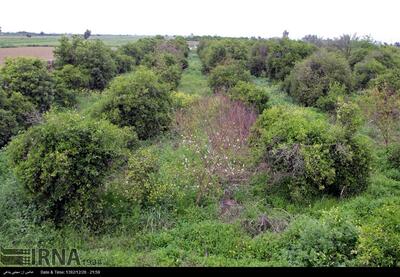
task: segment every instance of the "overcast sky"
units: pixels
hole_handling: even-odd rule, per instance
[[[307,34],[315,34],[325,37],[335,37],[345,33],[364,35],[371,35],[375,40],[390,42],[400,41],[400,23],[399,16],[400,0],[265,0],[83,0],[0,0],[0,25],[4,32],[11,31],[25,31],[53,33],[82,33],[88,28],[95,34],[127,34],[150,35],[160,34],[165,35],[188,35],[192,33],[196,35],[253,36],[269,37],[280,36],[285,29],[289,31],[289,38],[300,38]]]

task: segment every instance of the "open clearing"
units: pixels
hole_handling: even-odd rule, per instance
[[[51,61],[55,58],[53,53],[54,47],[18,47],[16,48],[0,48],[0,64],[3,64],[6,58],[9,57],[15,58],[16,57],[34,57],[47,61]]]

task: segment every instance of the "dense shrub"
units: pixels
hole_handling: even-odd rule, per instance
[[[233,61],[228,62],[217,66],[210,72],[209,79],[209,84],[211,88],[212,88],[214,92],[227,92],[233,87],[240,81],[249,82],[251,78],[250,72],[245,68],[243,64]]]
[[[203,42],[200,48],[199,46],[198,52],[203,64],[203,72],[208,73],[220,64],[224,63],[229,60],[232,60],[244,62],[247,60],[248,50],[246,42],[236,39],[226,39],[222,40],[215,40]]]
[[[190,107],[191,105],[200,99],[200,96],[196,94],[190,94],[177,91],[178,92],[172,92],[171,95],[172,106],[176,109],[181,109]]]
[[[88,72],[85,70],[76,66],[70,64],[66,64],[61,68],[53,72],[56,79],[57,77],[61,83],[62,81],[68,89],[76,89],[85,88],[89,86],[90,77]]]
[[[393,47],[380,47],[380,48],[369,51],[367,55],[360,61],[354,65],[354,71],[353,73],[354,77],[355,87],[359,89],[363,89],[369,86],[371,80],[386,72],[400,67],[400,54],[399,50]]]
[[[359,98],[359,102],[362,109],[371,126],[372,127],[376,128],[376,139],[382,139],[383,143],[387,146],[392,142],[397,140],[397,132],[399,127],[400,119],[399,109],[400,107],[400,94],[394,90],[392,86],[384,82],[380,84],[376,87],[368,90]]]
[[[323,219],[318,220],[307,217],[303,217],[296,220],[283,235],[281,239],[282,244],[281,249],[281,258],[287,260],[291,265],[296,266],[346,266],[355,256],[355,252],[358,234],[356,227],[347,220],[342,218],[333,211],[325,212]]]
[[[375,78],[370,81],[370,86],[373,87],[377,88],[382,91],[383,90],[389,90],[393,92],[399,92],[400,90],[400,68],[385,71],[385,73],[379,75]]]
[[[267,91],[263,88],[256,85],[252,83],[248,82],[239,81],[229,92],[230,97],[233,99],[242,101],[247,104],[256,108],[259,113],[260,113],[267,107],[269,99],[269,95]]]
[[[345,90],[348,91],[351,87],[351,72],[347,61],[341,56],[337,54],[321,50],[303,61],[297,64],[291,73],[288,80],[289,85],[288,90],[291,96],[301,103],[307,106],[314,106],[321,97],[329,96],[329,90],[334,83],[344,86]]]
[[[164,178],[160,178],[159,173],[161,165],[159,156],[160,152],[154,147],[145,147],[137,150],[130,156],[122,179],[118,180],[111,185],[110,189],[111,193],[115,194],[118,198],[123,200],[131,204],[138,205],[143,208],[160,207],[167,209],[168,208],[177,208],[177,204],[185,192],[179,186],[179,184],[170,182]]]
[[[396,169],[400,168],[400,145],[398,144],[393,144],[395,145],[391,145],[388,150],[388,160],[389,164],[392,168],[396,168]]]
[[[246,256],[246,247],[249,242],[249,237],[244,234],[238,227],[232,224],[226,224],[219,222],[207,220],[199,223],[191,224],[184,224],[178,228],[175,228],[162,235],[154,234],[149,234],[147,240],[149,245],[152,249],[157,248],[161,248],[169,246],[173,246],[199,255],[204,255],[204,254],[212,256],[220,255],[226,257],[238,259]]]
[[[8,59],[5,64],[0,70],[0,87],[8,94],[15,92],[19,92],[35,105],[36,108],[41,112],[48,110],[53,103],[58,102],[62,102],[69,97],[68,92],[62,87],[58,87],[55,79],[51,75],[47,69],[45,63],[38,59],[30,58],[18,58],[14,59]]]
[[[106,92],[104,96],[100,101],[94,113],[110,120],[111,122],[120,126],[129,126],[134,127],[140,139],[146,139],[157,135],[168,128],[170,121],[170,98],[165,87],[154,72],[145,68],[138,68],[135,72],[115,78]]]
[[[0,109],[0,147],[3,147],[8,142],[10,138],[18,132],[18,124],[16,120],[15,115],[13,115],[11,111]]]
[[[156,38],[143,38],[133,42],[131,42],[123,45],[117,50],[121,53],[130,57],[134,60],[135,64],[138,65],[142,64],[144,57],[155,52],[157,45],[164,39]]]
[[[160,78],[161,81],[169,85],[169,90],[174,90],[178,87],[180,80],[182,72],[182,65],[180,61],[177,57],[171,54],[167,53],[159,53],[155,54],[148,55],[143,58],[142,65],[146,66],[153,70]]]
[[[112,56],[116,64],[116,68],[117,74],[121,74],[129,72],[133,70],[136,64],[135,59],[123,53],[114,51],[116,52],[112,52]]]
[[[33,104],[28,100],[28,98],[17,92],[13,92],[9,97],[6,97],[5,92],[0,90],[0,95],[2,95],[3,93],[3,97],[0,96],[0,112],[2,116],[0,118],[0,147],[4,146],[9,141],[12,136],[16,135],[19,131],[23,130],[28,127],[32,124],[39,120],[38,115]]]
[[[65,86],[64,80],[55,74],[50,73],[46,67],[45,63],[38,59],[30,58],[18,58],[14,59],[8,59],[5,64],[0,70],[0,108],[4,117],[0,119],[1,128],[0,132],[2,133],[0,147],[6,144],[11,137],[20,131],[25,129],[40,120],[40,114],[49,109],[51,105],[66,106],[71,106],[76,103],[75,94],[70,88]]]
[[[368,221],[361,226],[361,231],[357,248],[357,263],[362,266],[396,267],[400,265],[400,248],[398,247],[400,244],[400,218],[398,213],[400,206],[398,201],[390,203],[387,203],[381,207],[373,211]]]
[[[323,194],[329,194],[337,196],[342,196],[357,193],[365,189],[368,183],[370,159],[370,155],[365,138],[354,134],[350,137],[343,126],[329,124],[322,115],[306,108],[299,108],[284,106],[275,106],[264,111],[254,127],[251,141],[257,158],[266,162],[271,167],[273,182],[280,185],[291,199],[303,201],[310,197]]]
[[[111,52],[112,50],[106,46],[101,40],[91,40],[93,41],[86,40],[83,47],[78,47],[77,50],[78,65],[87,70],[90,76],[89,85],[90,89],[104,89],[110,80],[115,76],[117,69],[115,61],[113,60]]]
[[[252,75],[259,77],[265,75],[265,74],[267,70],[267,63],[266,65],[267,56],[269,52],[269,44],[266,42],[257,42],[251,47],[249,60],[248,61],[248,66],[250,71]]]
[[[45,123],[32,127],[25,133],[18,136],[12,141],[7,149],[12,168],[31,200],[32,206],[36,210],[40,220],[50,220],[57,224],[77,224],[85,223],[96,229],[101,220],[102,203],[100,197],[103,190],[104,179],[110,172],[113,165],[122,160],[128,142],[135,139],[132,134],[105,121],[87,119],[75,113],[62,113],[60,114],[47,114]]]
[[[384,73],[386,69],[385,66],[380,63],[380,62],[373,58],[369,57],[354,65],[354,77],[355,87],[359,89],[362,89],[367,87],[369,83],[369,81],[373,79],[379,75],[380,74]]]
[[[109,81],[114,77],[117,72],[117,66],[116,62],[113,58],[112,50],[108,47],[100,40],[84,40],[78,36],[74,36],[71,40],[66,37],[61,38],[59,47],[58,45],[54,51],[55,57],[56,58],[55,63],[57,68],[61,68],[66,65],[69,64],[73,65],[85,70],[89,75],[89,88],[94,89],[104,89]]]
[[[282,39],[280,40],[271,42],[266,60],[266,68],[267,76],[272,79],[277,80],[284,80],[286,76],[290,73],[296,62],[300,61],[305,58],[309,55],[314,51],[314,47],[310,44],[304,42],[286,39]]]

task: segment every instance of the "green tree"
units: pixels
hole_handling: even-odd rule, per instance
[[[32,216],[36,216],[39,221],[50,220],[58,225],[67,224],[77,227],[83,224],[95,229],[101,224],[103,207],[102,196],[105,178],[112,172],[112,168],[122,161],[125,155],[128,142],[134,140],[132,134],[113,125],[106,121],[89,119],[75,113],[47,114],[44,123],[33,127],[15,138],[10,144],[7,151],[13,170],[23,186],[34,210]]]
[[[320,98],[329,96],[330,90],[334,84],[343,86],[345,92],[347,92],[351,89],[352,81],[350,68],[347,61],[341,55],[323,50],[321,50],[296,65],[288,78],[288,93],[299,102],[307,106],[316,106]]]
[[[214,92],[227,92],[232,88],[240,81],[249,82],[251,77],[250,73],[243,64],[237,61],[228,61],[224,64],[221,64],[217,66],[210,72],[209,77],[209,84],[211,88],[212,88]]]
[[[171,105],[170,98],[165,85],[161,83],[158,76],[151,70],[144,68],[138,68],[135,72],[115,78],[108,89],[95,110],[94,115],[101,116],[120,126],[132,126],[140,139],[147,139],[155,136],[168,128],[171,119],[170,114]]]

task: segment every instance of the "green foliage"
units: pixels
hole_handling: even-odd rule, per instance
[[[343,127],[329,124],[323,116],[309,109],[284,106],[275,106],[263,112],[253,129],[252,142],[256,157],[260,160],[266,161],[271,167],[274,182],[279,184],[285,190],[288,197],[298,201],[303,201],[317,195],[330,194],[338,196],[349,195],[365,190],[368,183],[370,164],[370,155],[367,142],[363,137],[354,135],[350,136]]]
[[[240,81],[249,82],[251,78],[250,72],[239,62],[230,61],[230,62],[216,66],[210,73],[209,78],[209,84],[211,88],[212,88],[214,92],[227,92],[232,88]]]
[[[179,92],[172,92],[171,95],[172,106],[176,109],[187,108],[200,99],[200,98],[198,95],[194,94],[189,94],[181,92],[177,91]]]
[[[250,71],[253,76],[259,77],[265,75],[267,70],[267,63],[266,65],[267,56],[269,53],[269,44],[266,42],[256,42],[251,48],[250,52],[250,56],[248,62],[248,66]]]
[[[15,173],[31,200],[32,206],[36,211],[40,221],[49,220],[57,224],[70,224],[78,226],[82,224],[88,224],[95,229],[101,224],[102,203],[101,196],[104,180],[110,172],[112,166],[123,160],[128,142],[134,139],[131,134],[105,121],[87,119],[75,113],[62,113],[58,114],[47,114],[45,123],[30,128],[27,132],[20,135],[11,142],[7,149],[11,165]]]
[[[378,88],[379,90],[383,90],[386,89],[395,92],[399,92],[400,90],[400,68],[395,68],[397,69],[389,70],[385,71],[385,73],[379,75],[375,78],[370,81],[370,86]]]
[[[136,65],[142,64],[141,63],[143,58],[148,54],[154,52],[156,46],[158,42],[159,41],[155,38],[142,38],[135,42],[125,44],[120,47],[121,52],[131,57],[135,60]]]
[[[390,166],[397,169],[400,168],[400,145],[398,144],[394,144],[390,146],[388,150],[388,161]]]
[[[264,109],[268,107],[269,95],[266,89],[263,88],[252,83],[248,82],[239,81],[229,92],[230,97],[233,99],[242,101],[247,104],[256,108],[260,114]]]
[[[120,52],[114,51],[116,52],[112,52],[113,59],[115,60],[117,69],[117,74],[121,74],[129,72],[133,70],[136,64],[135,60],[132,57]]]
[[[104,96],[97,105],[94,114],[109,119],[111,122],[120,126],[129,126],[134,128],[140,139],[147,139],[155,136],[168,128],[170,121],[170,98],[164,85],[160,83],[159,79],[153,71],[143,68],[138,68],[135,72],[120,76],[114,79]]]
[[[62,103],[65,99],[69,97],[68,92],[58,85],[55,79],[54,80],[46,67],[45,63],[38,59],[30,58],[18,58],[14,59],[8,59],[5,64],[0,70],[0,85],[5,92],[9,95],[15,92],[20,93],[33,103],[37,109],[41,112],[48,110],[53,103],[57,102]]]
[[[362,89],[367,87],[370,80],[385,72],[385,67],[380,62],[373,58],[367,57],[367,58],[356,64],[355,63],[354,70],[354,77],[355,87],[359,89]]]
[[[53,51],[56,59],[55,63],[57,68],[61,68],[65,65],[70,64],[85,70],[90,75],[88,87],[91,89],[104,89],[108,83],[115,75],[117,71],[117,65],[113,58],[112,50],[108,47],[100,40],[85,40],[78,36],[73,36],[71,40],[66,37],[60,38],[60,45]]]
[[[344,101],[343,98],[339,98],[337,102],[336,115],[336,120],[343,128],[346,132],[349,137],[356,133],[360,128],[363,122],[363,119],[361,115],[361,111],[359,107],[356,103],[348,101]]]
[[[62,80],[57,76],[50,73],[43,62],[38,59],[28,58],[7,59],[4,66],[0,68],[0,107],[3,116],[0,125],[1,140],[0,147],[6,144],[12,136],[34,124],[40,121],[40,113],[49,109],[51,105],[68,106],[72,106],[76,101],[74,92],[65,86]]]
[[[392,74],[398,74],[394,72],[386,74],[387,71],[396,70],[400,65],[400,51],[393,47],[382,47],[369,51],[364,57],[364,58],[354,65],[354,73],[353,71],[355,86],[358,89],[364,89],[371,85],[371,80],[378,77],[379,75],[384,74],[384,78],[391,79],[392,84],[396,82],[396,76]]]
[[[228,39],[224,39],[222,40],[216,40],[202,41],[198,49],[198,53],[203,63],[203,72],[208,73],[214,69],[217,66],[224,63],[229,60],[239,61],[243,62],[247,60],[248,50],[246,42],[240,40]]]
[[[88,72],[84,69],[70,64],[66,64],[61,68],[57,70],[54,71],[54,77],[59,79],[60,82],[64,83],[65,86],[69,89],[74,89],[74,90],[87,87],[89,86],[90,77]]]
[[[9,139],[15,134],[18,132],[18,124],[14,114],[13,116],[11,111],[0,109],[0,119],[1,117],[0,124],[0,147],[1,147],[8,143]]]
[[[265,78],[256,78],[253,83],[241,81],[226,92],[232,97],[253,105],[266,101],[267,107],[252,130],[251,144],[256,159],[262,163],[255,165],[250,163],[247,132],[257,116],[238,101],[230,101],[226,96],[210,94],[205,75],[201,75],[201,63],[195,54],[190,54],[190,67],[183,71],[183,81],[176,92],[169,92],[168,78],[161,80],[162,71],[174,67],[182,72],[187,54],[186,41],[182,38],[167,41],[160,37],[143,39],[133,48],[141,50],[139,65],[145,65],[156,73],[136,65],[136,59],[119,49],[111,54],[121,74],[134,59],[136,72],[118,77],[105,93],[80,91],[78,113],[51,113],[46,115],[44,122],[15,137],[12,143],[0,152],[0,240],[4,247],[37,248],[79,248],[79,254],[86,259],[100,259],[103,266],[399,266],[399,233],[400,151],[396,142],[385,148],[378,144],[373,145],[357,131],[364,124],[357,108],[373,107],[373,111],[362,131],[366,132],[379,118],[395,136],[398,124],[387,124],[387,116],[396,123],[398,98],[395,50],[358,41],[334,46],[345,54],[351,64],[355,65],[377,49],[385,53],[376,58],[387,69],[368,83],[375,97],[347,96],[348,87],[339,81],[329,82],[326,95],[318,98],[315,105],[330,114],[319,113],[316,109],[296,107],[289,96]],[[31,100],[21,92],[0,89],[0,141],[42,120]],[[158,99],[164,97],[171,101],[175,116],[172,133],[153,140],[138,142],[133,133],[134,123],[158,113]],[[280,40],[238,39],[232,48],[224,41],[227,55],[216,67],[232,59],[238,64],[250,66],[252,58],[261,64],[260,75],[266,75],[266,58],[260,53],[250,54],[249,61],[240,49],[272,44]],[[49,74],[55,81],[55,87],[80,89],[79,81],[87,69],[68,63]],[[122,126],[131,126],[126,131],[98,118],[103,117],[125,120]],[[199,45],[199,53],[208,53],[203,42]],[[106,112],[103,108],[107,102],[115,105]],[[224,39],[207,39],[208,45]],[[362,191],[358,196],[342,198]],[[370,164],[374,169],[369,180]],[[85,117],[93,112],[96,118]],[[143,147],[131,149],[138,144]]]
[[[321,97],[316,101],[315,106],[322,110],[323,111],[331,112],[331,113],[335,111],[337,107],[339,99],[341,99],[347,95],[346,89],[345,85],[335,82],[330,84],[329,89],[327,95]]]
[[[373,211],[369,221],[361,226],[361,231],[359,241],[357,247],[357,262],[362,266],[396,267],[400,265],[400,248],[398,247],[400,244],[400,218],[398,213],[400,206],[399,201],[394,201],[396,202],[388,203]]]
[[[299,41],[292,40],[288,39],[282,39],[270,42],[269,52],[266,58],[266,73],[269,78],[275,80],[284,80],[291,71],[297,62],[302,60],[308,56],[314,51],[314,47],[310,44]]]
[[[191,53],[189,57],[189,68],[185,69],[182,76],[178,90],[187,93],[185,94],[190,94],[207,95],[211,94],[211,90],[209,86],[208,87],[207,77],[201,73],[201,62],[197,54]]]
[[[184,191],[175,183],[170,182],[166,179],[160,178],[160,173],[161,167],[159,159],[160,151],[154,147],[145,147],[134,152],[129,158],[127,168],[122,179],[112,185],[110,189],[111,193],[117,194],[120,199],[124,199],[127,203],[140,205],[143,208],[160,207],[165,209],[172,208],[177,208],[177,205],[184,195]]]
[[[237,259],[242,258],[245,254],[246,245],[248,244],[248,237],[244,235],[238,227],[233,225],[210,221],[204,221],[197,224],[186,224],[179,228],[175,228],[169,232],[154,236],[150,235],[147,240],[152,248],[159,248],[174,247],[199,255],[222,256],[228,258],[233,258]]]
[[[324,214],[323,218],[318,220],[307,217],[303,217],[295,221],[283,235],[281,241],[283,242],[282,251],[282,255],[291,265],[298,266],[345,266],[355,257],[355,253],[358,233],[356,227],[347,220],[341,217],[333,210]]]
[[[299,102],[307,106],[315,106],[320,98],[328,96],[331,86],[335,83],[344,87],[347,92],[351,87],[351,72],[347,61],[341,56],[335,53],[325,51],[321,50],[296,65],[288,78],[288,93],[292,96]]]

